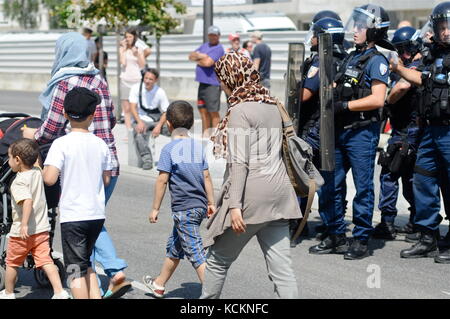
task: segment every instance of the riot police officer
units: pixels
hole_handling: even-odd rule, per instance
[[[420,71],[409,69],[391,60],[391,69],[410,82],[420,86],[421,94],[421,100],[419,106],[419,114],[424,125],[424,131],[418,150],[413,179],[413,189],[415,197],[416,209],[415,223],[421,232],[421,236],[418,242],[410,248],[401,251],[400,255],[404,258],[435,257],[435,262],[450,263],[450,250],[438,253],[436,233],[442,218],[440,214],[440,200],[439,187],[444,176],[449,184],[450,168],[450,107],[449,103],[450,81],[450,2],[443,2],[435,7],[430,17],[433,33],[433,40],[429,52],[423,59],[423,64],[419,69]]]
[[[381,212],[381,223],[376,226],[373,233],[374,238],[393,240],[396,236],[396,230],[393,223],[398,212],[396,207],[399,189],[399,179],[402,180],[403,195],[409,204],[410,216],[408,224],[401,228],[399,232],[414,233],[415,229],[414,225],[415,207],[412,186],[413,171],[420,134],[417,124],[417,93],[415,88],[408,82],[402,79],[397,74],[391,73],[391,88],[384,110],[390,120],[392,131],[388,144],[387,150],[380,153],[379,163],[382,167],[380,178],[380,193],[379,208]],[[420,65],[422,42],[418,36],[420,32],[408,26],[399,29],[395,32],[392,41],[405,67],[415,69]]]
[[[304,61],[303,68],[303,72],[299,98],[301,102],[299,115],[299,135],[313,148],[314,156],[314,163],[316,167],[320,167],[319,145],[320,141],[319,129],[320,111],[319,90],[320,86],[319,69],[318,42],[319,34],[324,33],[330,33],[332,38],[333,50],[333,66],[335,73],[339,70],[340,65],[347,54],[343,47],[344,36],[345,36],[342,22],[334,18],[325,17],[318,20],[312,25],[308,34],[305,42],[311,46],[312,56]],[[333,205],[333,200],[331,195],[321,195],[325,187],[319,191],[319,213],[320,215],[327,205]],[[319,238],[326,232],[326,224],[316,228]],[[304,211],[306,204],[306,200],[301,200],[301,206]],[[326,181],[329,174],[325,172],[321,172]],[[343,197],[345,201],[346,189],[344,189]]]
[[[373,183],[376,149],[379,140],[380,124],[379,109],[383,107],[387,88],[389,73],[389,64],[386,58],[376,50],[376,45],[393,50],[394,48],[387,39],[387,33],[389,26],[389,17],[385,10],[379,6],[370,4],[355,8],[345,29],[352,33],[356,48],[346,59],[336,77],[336,92],[334,101],[336,133],[336,152],[334,206],[329,206],[324,213],[330,234],[318,245],[311,247],[309,251],[313,254],[338,253],[344,253],[344,259],[359,259],[365,257],[368,252],[368,241],[373,229],[372,220],[374,205],[374,187]],[[346,228],[342,203],[342,186],[345,182],[347,173],[351,167],[356,190],[356,195],[353,201],[353,222],[355,226],[353,230],[353,241],[350,248],[345,234]]]

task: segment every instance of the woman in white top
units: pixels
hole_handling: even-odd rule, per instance
[[[125,124],[128,129],[132,129],[131,120],[130,105],[128,99],[131,87],[137,83],[139,83],[142,77],[141,70],[145,67],[146,61],[144,51],[136,46],[136,42],[138,38],[137,33],[135,29],[128,29],[125,33],[125,39],[121,42],[120,53],[120,61],[123,72],[122,70],[120,77],[120,97],[125,120]]]

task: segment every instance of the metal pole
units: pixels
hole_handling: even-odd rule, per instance
[[[118,100],[115,110],[116,108],[116,119],[118,123],[121,119],[122,109],[120,95],[121,95],[120,84],[120,76],[121,72],[120,57],[120,27],[116,27],[116,37],[117,57],[117,84]]]
[[[213,26],[213,0],[204,0],[203,11],[203,41],[204,43],[208,42],[208,29],[212,24]]]
[[[99,39],[99,48],[98,52],[99,64],[99,68],[101,76],[104,77],[104,62],[103,39],[104,29],[103,25],[99,25],[98,27]]]

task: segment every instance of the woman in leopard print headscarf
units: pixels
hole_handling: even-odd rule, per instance
[[[219,80],[222,84],[224,90],[232,93],[228,98],[229,108],[225,116],[219,124],[215,133],[211,138],[214,143],[213,151],[216,158],[226,157],[227,151],[227,127],[231,111],[235,105],[245,102],[259,102],[271,104],[277,104],[277,99],[270,96],[268,90],[260,84],[260,77],[259,72],[253,67],[253,62],[240,53],[234,52],[230,52],[219,59],[215,64],[215,71]]]
[[[230,107],[225,118],[221,121],[213,138],[215,146],[214,151],[217,157],[225,157],[227,161],[222,188],[217,200],[217,211],[208,219],[206,236],[203,237],[203,246],[209,248],[202,288],[202,298],[219,298],[227,274],[227,270],[253,236],[257,237],[266,262],[268,274],[274,286],[274,293],[276,298],[298,298],[297,282],[291,265],[289,231],[289,219],[301,219],[301,213],[295,192],[287,173],[282,157],[282,121],[276,98],[271,97],[268,90],[259,84],[259,74],[247,58],[237,53],[229,53],[216,62],[215,69],[223,89],[229,96]]]

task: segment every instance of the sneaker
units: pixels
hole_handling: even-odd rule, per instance
[[[6,290],[2,290],[0,293],[0,299],[16,299],[15,294],[13,293],[10,294],[6,293]]]
[[[163,287],[158,287],[154,282],[154,278],[148,275],[144,275],[146,276],[143,276],[143,282],[150,290],[153,295],[158,298],[163,298],[165,290],[165,288]]]
[[[53,295],[51,299],[72,299],[72,298],[69,293],[66,290],[62,290],[60,293],[56,294]]]
[[[153,163],[151,162],[144,162],[142,166],[142,169],[145,170],[149,170],[153,168]]]

